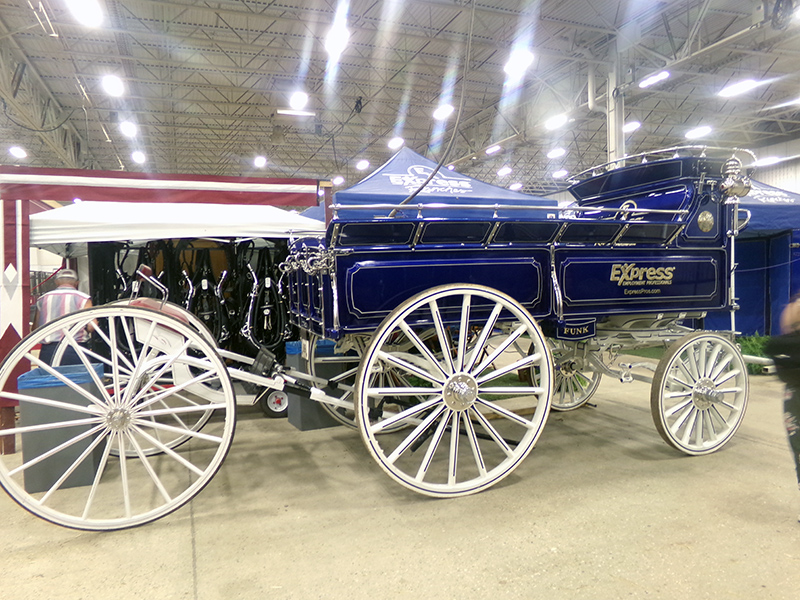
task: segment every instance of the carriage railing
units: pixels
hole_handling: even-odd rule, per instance
[[[570,218],[569,213],[573,212],[586,213],[603,213],[633,215],[660,214],[673,216],[680,220],[691,211],[687,209],[660,209],[582,206],[567,204],[559,206],[488,204],[417,203],[405,205],[401,208],[403,212],[416,210],[418,219],[424,219],[426,211],[441,210],[493,211],[492,218],[499,218],[499,211],[521,212],[534,211],[548,212],[545,219]],[[382,203],[374,204],[330,204],[334,219],[339,219],[339,211],[377,211],[398,209],[398,204]],[[396,218],[386,215],[370,215],[373,219],[382,221]]]
[[[624,166],[631,161],[645,162],[651,158],[670,158],[664,155],[672,155],[676,158],[680,157],[680,152],[699,152],[697,157],[702,158],[706,157],[706,152],[715,152],[728,153],[733,156],[737,153],[744,153],[752,158],[753,164],[746,166],[752,169],[757,161],[757,157],[751,150],[733,147],[723,147],[699,145],[684,145],[649,151],[631,155],[627,155],[587,169],[569,177],[569,182],[577,182]]]

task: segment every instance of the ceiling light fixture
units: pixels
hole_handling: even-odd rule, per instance
[[[747,79],[727,86],[717,93],[718,95],[725,98],[737,96],[745,93],[757,87],[763,83],[751,79]]]
[[[504,177],[512,172],[512,168],[506,165],[501,168],[497,171],[497,175],[500,177]]]
[[[13,146],[9,148],[9,153],[16,158],[23,159],[27,157],[27,152],[22,148],[18,146]]]
[[[332,184],[338,186],[343,184],[345,180],[344,181],[344,177],[340,176],[337,176],[332,179]]]
[[[700,126],[686,132],[685,137],[687,139],[697,139],[705,137],[710,133],[711,133],[712,129],[710,126]]]
[[[72,14],[79,23],[85,26],[95,28],[103,24],[104,18],[100,3],[96,0],[66,0],[67,7]]]
[[[515,81],[520,80],[533,62],[534,58],[534,54],[526,48],[517,48],[512,51],[507,62],[504,67],[504,71],[508,75],[510,80]]]
[[[568,171],[564,169],[560,169],[560,170],[555,171],[551,174],[554,179],[561,179],[565,177],[568,173]]]
[[[291,96],[289,100],[289,106],[294,110],[298,111],[303,110],[306,106],[309,99],[308,94],[302,91],[295,91]]]
[[[436,120],[444,120],[448,118],[454,111],[454,107],[449,104],[441,104],[434,112],[432,117]]]
[[[568,115],[565,113],[552,117],[544,122],[544,127],[548,130],[554,130],[559,128],[565,125],[568,121]]]
[[[550,159],[553,159],[562,157],[566,154],[566,150],[563,148],[556,148],[547,153],[547,157]]]
[[[667,79],[670,77],[670,72],[665,70],[649,76],[640,81],[639,87],[643,89],[649,87]]]
[[[395,150],[399,149],[404,143],[404,139],[398,136],[391,139],[387,144],[390,149]]]
[[[623,125],[622,130],[625,133],[629,133],[633,132],[637,130],[642,126],[641,122],[637,121],[631,121]]]
[[[107,94],[114,97],[119,97],[123,95],[125,89],[123,81],[117,75],[104,75],[101,81],[102,87]]]
[[[326,35],[324,45],[325,49],[328,53],[330,59],[336,63],[346,47],[350,36],[350,32],[347,28],[347,19],[346,15],[347,9],[347,4],[341,3],[338,8],[331,28]]]
[[[315,116],[315,112],[311,111],[290,109],[277,109],[276,112],[278,115],[293,116],[304,117],[308,117]]]
[[[501,146],[496,144],[496,145],[491,146],[485,150],[485,154],[487,155],[491,155],[500,151],[502,148]]]
[[[253,162],[255,167],[260,169],[265,167],[267,163],[267,161],[266,157],[260,155],[255,157]]]
[[[363,171],[369,168],[370,164],[368,160],[365,159],[361,159],[356,165],[356,169],[360,171]]]
[[[146,157],[144,153],[140,151],[134,151],[131,156],[132,160],[138,164],[142,164],[146,162]]]
[[[774,156],[770,157],[766,157],[758,160],[753,163],[754,166],[760,167],[773,165],[778,163],[784,160],[784,158]]]
[[[119,123],[119,128],[122,134],[127,137],[131,138],[136,136],[138,132],[138,128],[136,124],[127,120],[125,120]]]
[[[513,191],[517,191],[520,190],[523,186],[523,184],[519,182],[516,182],[512,184],[507,188]]]

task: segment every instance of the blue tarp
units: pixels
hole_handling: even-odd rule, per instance
[[[344,205],[390,204],[398,205],[419,187],[435,169],[437,164],[408,148],[404,147],[371,174],[350,188],[336,192],[334,196],[334,204]],[[443,167],[408,206],[420,204],[465,204],[486,206],[499,205],[557,208],[559,204],[553,200],[513,191],[486,183]],[[436,213],[439,217],[451,215],[455,218],[478,216],[473,213],[450,210]],[[548,218],[548,210],[535,211],[529,212],[543,219]],[[376,216],[387,216],[391,209],[371,211]],[[351,211],[341,211],[339,218],[351,219]],[[367,211],[357,210],[357,218],[365,218]],[[500,213],[504,216],[513,216],[515,211]],[[416,210],[407,209],[405,213],[416,214]],[[426,211],[425,216],[432,214]]]
[[[736,278],[736,294],[740,308],[736,314],[736,329],[746,335],[778,333],[779,314],[792,294],[800,290],[800,249],[791,247],[800,240],[800,194],[780,189],[754,180],[750,194],[740,199],[740,207],[751,211],[751,221],[741,233],[736,244],[736,260],[738,264]],[[726,329],[730,327],[729,313],[725,311],[709,313],[704,326],[709,329]]]
[[[796,229],[800,229],[800,194],[784,190],[756,181],[752,181],[752,189],[747,195],[740,199],[740,207],[749,210],[751,214],[751,221],[742,233],[742,237],[768,236],[778,232]]]

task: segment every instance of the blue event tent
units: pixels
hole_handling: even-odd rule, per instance
[[[800,290],[800,194],[780,189],[753,180],[750,193],[740,199],[740,207],[750,212],[750,221],[738,238],[735,257],[738,264],[736,279],[736,294],[740,308],[736,315],[736,329],[744,334],[777,334],[780,312],[792,295]],[[730,326],[729,313],[713,313],[706,318],[705,327],[709,329],[724,329]]]
[[[405,215],[412,216],[417,213],[416,206],[420,204],[437,205],[479,205],[483,207],[504,206],[524,207],[544,219],[555,214],[559,204],[553,200],[513,191],[483,182],[443,167],[423,189],[408,204],[408,208],[401,209]],[[435,169],[438,163],[424,157],[410,149],[404,147],[371,174],[350,188],[336,192],[333,197],[333,206],[391,205],[395,207],[417,190]],[[362,209],[337,209],[339,217],[346,220],[388,216],[393,207]],[[479,217],[478,210],[443,209],[436,211],[435,216],[468,217]],[[518,209],[500,209],[498,215],[512,217]],[[434,216],[433,212],[426,210],[425,216]]]

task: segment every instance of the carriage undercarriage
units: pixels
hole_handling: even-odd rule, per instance
[[[444,283],[426,285],[387,307],[374,307],[353,286],[388,254],[385,249],[342,248],[345,228],[329,231],[330,250],[311,254],[322,260],[308,261],[307,246],[298,246],[297,259],[289,267],[290,307],[301,334],[306,370],[287,369],[267,353],[251,358],[220,350],[202,323],[178,308],[113,304],[78,312],[46,325],[21,341],[0,366],[0,391],[29,367],[36,367],[65,387],[79,402],[20,389],[0,392],[3,398],[19,402],[19,422],[0,437],[12,436],[20,451],[0,457],[0,483],[17,503],[41,518],[76,529],[109,530],[137,526],[165,516],[187,502],[208,483],[220,467],[232,442],[235,428],[237,383],[261,388],[259,394],[292,391],[316,400],[340,423],[358,430],[369,454],[396,483],[424,495],[446,498],[479,492],[504,479],[532,452],[552,410],[575,410],[591,401],[603,377],[651,383],[650,406],[657,431],[669,445],[691,456],[720,450],[733,437],[745,414],[748,391],[747,368],[731,332],[696,331],[687,324],[703,315],[708,305],[730,306],[735,298],[727,282],[733,264],[734,208],[712,184],[708,205],[718,212],[716,228],[680,247],[699,211],[672,210],[668,222],[630,219],[636,211],[616,205],[611,220],[602,223],[614,240],[605,246],[595,238],[586,248],[557,242],[578,220],[535,221],[543,240],[509,240],[505,246],[450,247],[437,239],[425,250],[428,221],[418,216],[407,220],[417,233],[402,233],[405,246],[388,249],[403,262],[416,261],[436,277],[447,272]],[[620,272],[639,269],[640,290],[663,295],[649,305],[639,296],[606,303],[594,318],[585,319],[592,305],[568,279],[610,267],[613,290],[623,289]],[[37,346],[52,334],[62,338],[53,365],[70,349],[78,355],[77,368],[89,378],[83,385],[37,358]],[[497,286],[457,279],[460,256],[469,273],[486,263],[490,275],[505,274]],[[507,274],[538,277],[534,292],[508,293]],[[655,346],[667,349],[657,364],[627,357],[628,350]],[[499,240],[506,222],[494,216],[486,220],[489,240]],[[666,296],[681,287],[700,290],[697,296]],[[711,293],[701,286],[705,271],[713,271]],[[607,264],[593,258],[602,247],[609,248]],[[77,342],[85,330],[92,330],[92,343]],[[639,245],[619,242],[634,234]],[[388,288],[406,284],[377,280]],[[482,251],[498,258],[476,260]],[[395,264],[389,259],[379,277]],[[690,270],[685,282],[676,274]],[[699,192],[709,183],[702,175]]]

